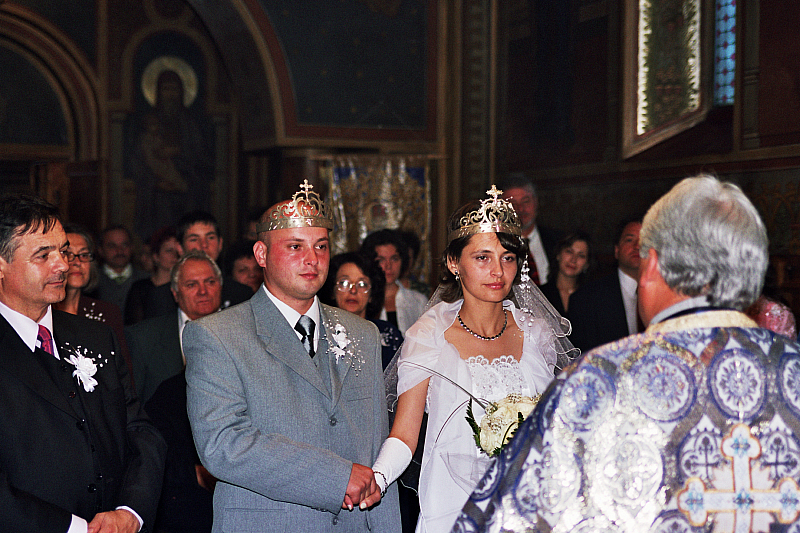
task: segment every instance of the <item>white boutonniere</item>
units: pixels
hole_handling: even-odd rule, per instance
[[[73,365],[75,369],[72,374],[84,388],[85,392],[92,392],[99,382],[93,376],[96,374],[98,367],[93,358],[89,357],[89,350],[80,346],[72,346],[68,344],[59,348],[65,355],[65,361]],[[100,366],[104,365],[101,361]]]
[[[336,309],[329,310],[331,316],[323,318],[325,322],[325,327],[331,340],[328,350],[334,354],[336,363],[349,364],[356,372],[360,371],[365,362],[364,356],[359,349],[359,339],[353,339],[349,337],[348,332],[341,322]]]
[[[345,356],[347,347],[352,341],[348,339],[346,329],[341,324],[337,323],[334,327],[334,331],[333,338],[337,345],[330,347],[335,354],[337,363],[339,362],[339,358]]]

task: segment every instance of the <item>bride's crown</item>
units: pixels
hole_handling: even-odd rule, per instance
[[[507,233],[518,236],[522,234],[519,218],[510,202],[498,197],[504,193],[493,185],[491,189],[485,192],[492,198],[481,200],[479,208],[469,212],[459,219],[458,227],[448,233],[448,243],[455,239],[480,233],[497,232]]]
[[[256,231],[258,232],[289,228],[310,227],[321,227],[331,230],[334,226],[334,221],[331,209],[325,204],[317,193],[309,191],[314,187],[305,179],[299,190],[292,196],[291,200],[281,202],[269,210],[266,221],[260,222],[256,225]]]

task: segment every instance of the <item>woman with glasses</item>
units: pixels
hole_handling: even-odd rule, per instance
[[[65,299],[53,306],[57,309],[69,313],[86,317],[107,324],[114,332],[123,355],[131,371],[130,357],[125,342],[121,310],[114,304],[86,296],[84,293],[89,292],[95,288],[98,282],[98,276],[97,267],[94,261],[94,243],[90,234],[86,229],[74,224],[65,224],[64,228],[69,244],[64,256],[69,265],[66,275]]]
[[[383,307],[385,280],[382,270],[378,264],[355,252],[349,252],[334,256],[330,261],[329,274],[325,285],[319,293],[324,303],[344,309],[356,315],[371,321],[377,326],[381,334],[383,366],[387,365],[401,344],[403,339],[399,330],[390,323],[378,318]]]

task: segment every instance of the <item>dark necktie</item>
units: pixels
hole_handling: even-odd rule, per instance
[[[302,314],[295,326],[296,331],[301,334],[301,342],[308,353],[310,357],[314,357],[315,353],[313,343],[315,324],[311,318]]]
[[[37,338],[40,344],[41,349],[51,356],[55,355],[54,354],[52,342],[52,338],[51,334],[47,328],[43,325],[39,325],[39,332]]]
[[[528,257],[529,275],[533,283],[538,286],[541,285],[541,281],[539,277],[538,270],[536,263],[531,253],[529,251]]]

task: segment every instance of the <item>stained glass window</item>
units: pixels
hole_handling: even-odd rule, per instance
[[[626,44],[624,49],[623,126],[623,157],[631,157],[702,122],[715,100],[704,96],[712,93],[710,72],[714,69],[707,63],[714,56],[704,53],[715,48],[717,42],[725,42],[702,30],[706,22],[716,17],[711,11],[719,5],[734,6],[736,0],[716,0],[712,3],[701,0],[626,0],[625,28]],[[732,102],[733,69],[729,66],[731,94],[727,96],[728,103]],[[732,38],[728,40],[731,62],[734,58]],[[730,16],[726,20],[733,30],[733,22]]]
[[[716,0],[715,13],[715,65],[714,88],[714,105],[732,105],[734,101],[735,63],[736,21],[736,0]]]

